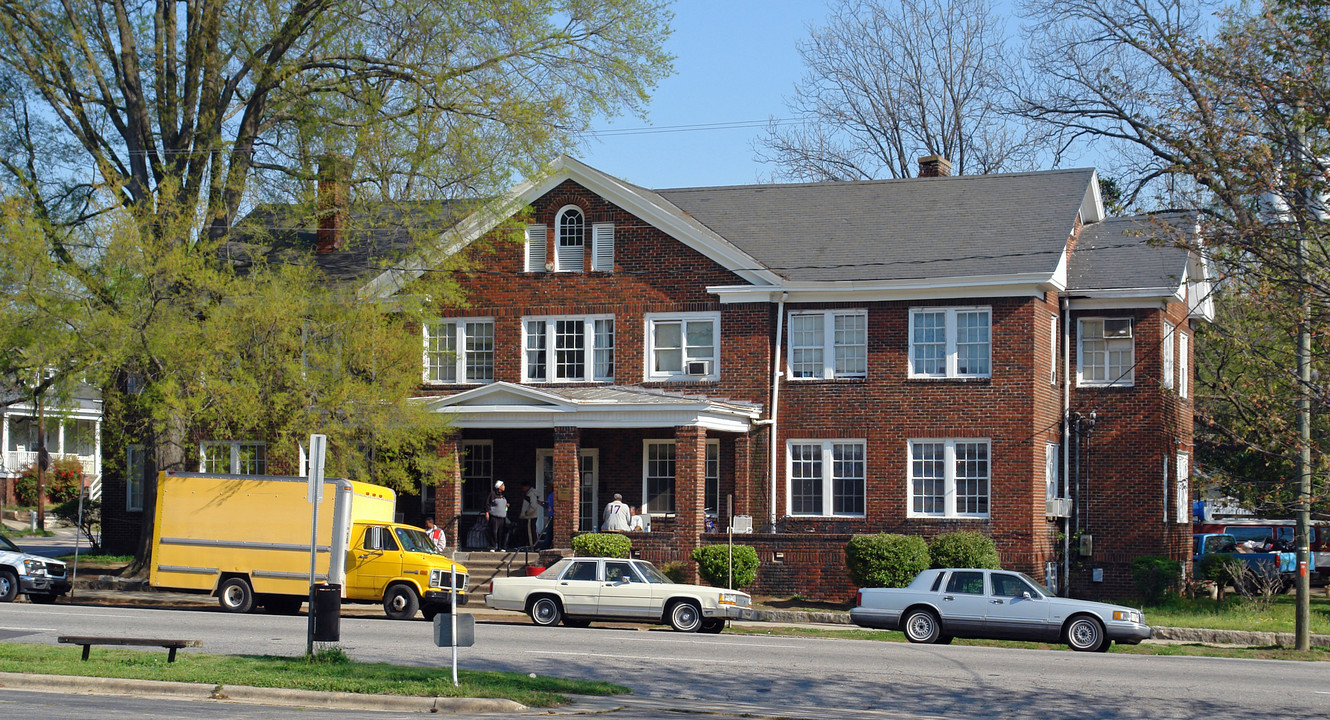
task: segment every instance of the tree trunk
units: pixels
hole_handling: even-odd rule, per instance
[[[129,569],[129,574],[135,575],[148,568],[150,563],[155,525],[157,494],[157,481],[159,473],[165,471],[187,471],[185,451],[187,432],[184,420],[177,417],[169,420],[164,428],[154,430],[149,437],[152,452],[146,453],[146,476],[144,480],[142,519],[140,525],[140,535],[136,545],[135,558]]]

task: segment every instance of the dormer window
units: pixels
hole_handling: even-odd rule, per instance
[[[585,219],[581,209],[575,206],[569,206],[560,210],[556,218],[556,272],[582,272],[584,268],[586,237],[586,228]]]

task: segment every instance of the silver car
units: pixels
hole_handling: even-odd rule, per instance
[[[1136,644],[1154,635],[1140,610],[1118,605],[1049,596],[1029,576],[1011,571],[965,568],[925,570],[905,588],[860,589],[855,609],[850,612],[853,622],[863,627],[903,631],[909,641],[917,643],[949,643],[953,637],[1065,642],[1076,651],[1106,651],[1113,642]]]

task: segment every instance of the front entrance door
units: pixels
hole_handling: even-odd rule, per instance
[[[598,529],[597,509],[598,505],[598,449],[584,449],[580,451],[579,473],[581,505],[579,509],[577,531],[582,532],[591,532]],[[536,488],[543,501],[553,482],[553,449],[537,449],[536,454]],[[544,512],[542,508],[540,528],[544,526]]]

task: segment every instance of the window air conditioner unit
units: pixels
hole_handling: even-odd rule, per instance
[[[1068,498],[1055,498],[1046,500],[1046,517],[1051,518],[1063,518],[1070,517],[1071,511],[1071,500]]]
[[[706,360],[688,360],[685,365],[686,374],[692,376],[705,376],[710,374],[710,361]]]
[[[1105,338],[1132,338],[1132,323],[1130,318],[1120,318],[1118,319],[1105,319],[1103,323],[1103,334]]]

